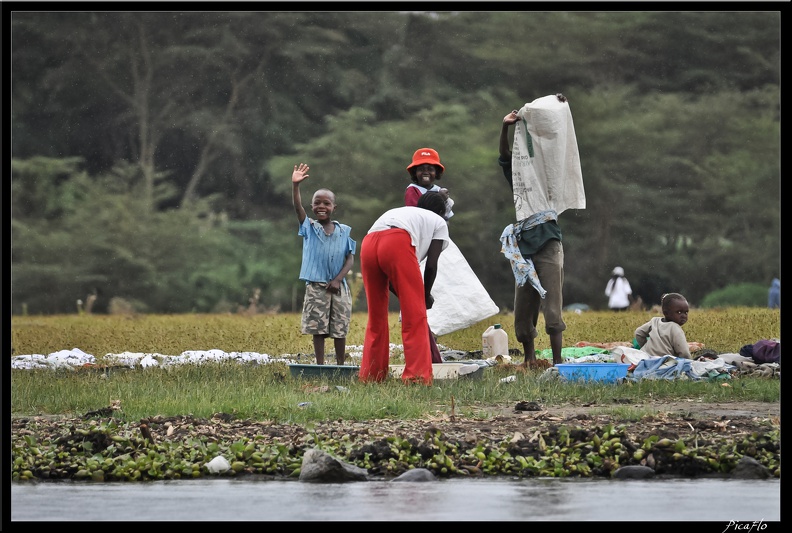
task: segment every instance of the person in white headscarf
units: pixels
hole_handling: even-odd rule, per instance
[[[624,269],[618,266],[613,269],[611,276],[606,285],[605,294],[609,299],[608,304],[609,309],[615,311],[626,311],[633,301],[632,290],[629,282],[624,275]]]

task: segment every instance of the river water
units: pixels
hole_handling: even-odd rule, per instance
[[[136,521],[140,523],[159,521],[575,521],[657,521],[661,522],[694,521],[716,522],[723,526],[716,532],[747,531],[750,524],[781,521],[781,480],[744,480],[714,479],[674,480],[498,479],[455,479],[430,482],[404,482],[372,481],[337,484],[318,484],[287,480],[215,479],[103,483],[62,481],[11,483],[11,521]],[[761,524],[751,531],[761,533]]]

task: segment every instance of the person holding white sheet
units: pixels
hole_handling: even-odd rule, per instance
[[[503,118],[499,144],[499,163],[513,193],[517,222],[506,227],[501,237],[503,253],[510,259],[515,276],[514,321],[516,338],[523,345],[525,359],[523,365],[529,369],[548,365],[536,358],[535,339],[538,335],[537,325],[540,309],[543,314],[551,348],[553,366],[562,363],[563,332],[567,326],[562,317],[564,272],[564,249],[562,243],[562,233],[557,221],[559,213],[568,208],[586,208],[575,137],[566,97],[559,94],[538,99],[519,110],[513,110]],[[511,149],[508,136],[509,127],[517,124]],[[538,172],[533,166],[536,159],[541,161],[536,165]],[[557,190],[555,197],[548,191]]]

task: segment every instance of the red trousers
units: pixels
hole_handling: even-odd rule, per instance
[[[406,382],[420,382],[431,386],[433,378],[431,354],[423,278],[409,232],[396,228],[367,234],[361,243],[360,256],[360,265],[368,307],[368,315],[359,380],[364,381],[382,381],[388,376],[390,349],[389,324],[389,313],[390,283],[398,297],[401,311],[401,326],[405,365],[401,378]]]

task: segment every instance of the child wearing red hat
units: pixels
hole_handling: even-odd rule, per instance
[[[405,189],[405,205],[415,206],[422,195],[429,191],[441,193],[446,205],[446,210],[443,216],[448,221],[453,215],[452,208],[455,202],[449,197],[447,188],[442,188],[434,183],[441,178],[445,168],[440,162],[439,152],[431,148],[420,148],[414,152],[411,164],[406,168],[413,182]]]
[[[444,363],[437,345],[436,335],[442,335],[465,327],[496,314],[499,310],[477,278],[457,246],[450,239],[447,249],[441,257],[440,262],[454,267],[438,269],[438,281],[434,284],[439,300],[432,308],[428,309],[429,341],[432,359],[432,363]],[[447,189],[439,187],[435,182],[440,180],[445,169],[436,150],[425,147],[415,151],[407,170],[411,177],[412,183],[405,189],[405,206],[415,206],[427,192],[437,192],[445,203],[445,210],[442,216],[447,222],[454,214],[452,210],[455,201],[449,198]]]
[[[434,183],[441,178],[444,169],[437,151],[431,148],[426,147],[418,149],[414,152],[411,164],[406,168],[411,177],[412,183],[406,187],[404,199],[406,206],[416,206],[420,197],[429,191],[439,193],[445,202],[446,208],[443,217],[446,221],[453,215],[452,209],[454,202],[448,195],[448,189],[440,187]],[[430,328],[429,335],[432,363],[443,363],[435,337]]]

